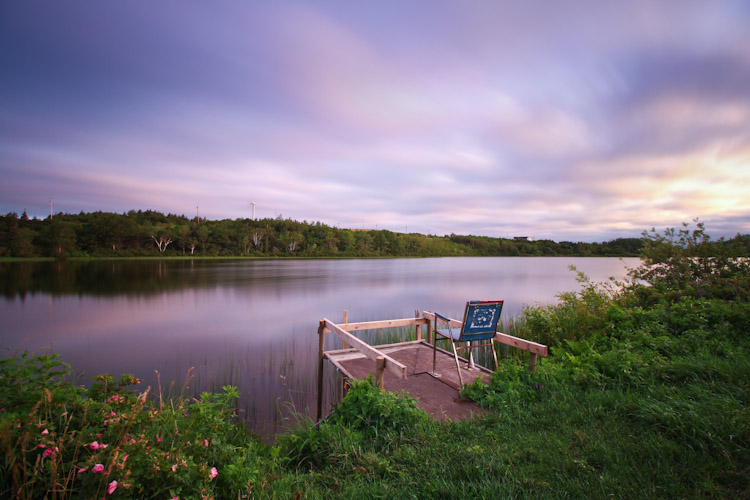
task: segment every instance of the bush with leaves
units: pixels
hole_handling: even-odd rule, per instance
[[[203,394],[197,401],[179,397],[166,401],[160,396],[157,402],[148,398],[149,390],[134,392],[129,388],[140,383],[135,377],[126,374],[116,381],[111,375],[99,375],[88,391],[65,380],[70,372],[69,366],[57,360],[56,355],[32,357],[24,355],[0,360],[0,444],[4,453],[0,463],[0,497],[25,498],[225,498],[251,493],[262,474],[263,457],[267,455],[267,448],[256,441],[243,426],[234,422],[234,401],[239,395],[235,388],[227,386],[222,394]]]

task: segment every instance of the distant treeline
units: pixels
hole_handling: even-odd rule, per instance
[[[385,230],[363,230],[341,229],[319,223],[300,222],[280,217],[273,219],[228,219],[215,221],[162,213],[150,210],[133,210],[122,214],[103,212],[72,214],[58,214],[42,220],[12,213],[0,217],[0,257],[87,257],[177,256],[323,257],[452,256],[638,256],[644,242],[639,238],[620,238],[603,243],[563,242],[453,235],[443,236],[398,233]],[[745,256],[750,248],[750,236],[738,236],[727,243],[743,246]]]

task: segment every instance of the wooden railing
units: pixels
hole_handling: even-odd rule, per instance
[[[318,327],[319,341],[317,420],[321,419],[323,386],[323,368],[325,357],[325,333],[332,333],[341,339],[344,349],[351,347],[373,361],[378,386],[384,389],[384,375],[386,370],[404,381],[407,377],[407,367],[379,350],[356,337],[348,332],[412,326],[416,326],[416,340],[422,340],[422,327],[426,326],[428,342],[434,343],[432,336],[432,328],[435,318],[435,314],[428,311],[423,311],[420,317],[390,320],[348,323],[348,311],[344,311],[343,323],[337,324],[326,318],[321,319]],[[548,356],[547,346],[499,332],[497,332],[493,340],[530,352],[529,371],[534,374],[538,355]],[[450,319],[451,327],[462,328],[463,322],[454,319]]]
[[[545,357],[548,356],[548,347],[544,345],[509,335],[501,332],[497,332],[494,338],[495,341],[530,352],[529,361],[529,369],[532,375],[535,371],[538,355]],[[435,314],[431,312],[425,311],[421,315],[430,322],[434,322]],[[459,329],[463,327],[463,322],[454,319],[450,319],[450,326]]]

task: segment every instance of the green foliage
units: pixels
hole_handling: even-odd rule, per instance
[[[559,488],[572,496],[605,497],[608,491],[620,497],[732,498],[747,497],[750,490],[750,413],[746,410],[750,404],[750,314],[746,261],[727,251],[727,246],[710,243],[699,223],[695,230],[666,231],[665,236],[653,235],[646,247],[643,266],[631,272],[631,281],[618,291],[609,286],[589,284],[585,279],[582,292],[562,294],[558,305],[525,310],[525,333],[535,339],[542,338],[553,346],[551,357],[543,362],[533,378],[515,361],[497,370],[488,386],[477,382],[462,394],[497,412],[552,426],[552,443],[545,443],[546,452],[555,455],[553,470],[562,470],[575,480],[557,480]],[[617,467],[619,489],[611,489],[615,480],[608,471]],[[576,437],[571,443],[553,443],[568,433]],[[642,480],[642,476],[658,477],[659,485]]]
[[[744,243],[746,238],[739,235],[731,243],[721,239],[717,242],[711,242],[702,223],[696,221],[696,226],[693,230],[685,223],[680,230],[666,229],[662,235],[653,230],[643,233],[645,245],[642,252],[643,265],[632,272],[633,282],[631,286],[635,298],[641,303],[652,303],[657,300],[673,302],[686,295],[704,298],[718,298],[726,300],[746,300],[750,293],[750,263],[747,259],[747,247]]]
[[[636,256],[642,245],[641,239],[618,239],[603,243],[582,243],[518,240],[473,236],[439,236],[376,230],[339,229],[320,223],[300,222],[284,218],[254,220],[244,219],[213,221],[151,211],[132,211],[121,214],[101,212],[73,214],[57,214],[44,220],[23,218],[12,212],[0,218],[0,257],[34,257],[45,256],[58,258],[75,257],[188,256],[304,257],[484,256],[545,255],[600,256]]]
[[[0,496],[18,498],[100,498],[106,494],[113,498],[233,497],[251,492],[262,476],[265,448],[251,437],[244,426],[233,423],[234,400],[239,396],[235,387],[225,387],[223,394],[204,394],[193,402],[180,398],[157,402],[147,399],[148,389],[141,393],[130,390],[130,386],[140,384],[134,376],[124,375],[117,381],[110,375],[99,375],[89,391],[76,387],[64,380],[70,369],[52,356],[29,357],[25,354],[1,360],[0,419],[0,445],[4,451],[0,463]]]
[[[602,331],[608,325],[607,318],[612,308],[616,302],[618,293],[612,283],[599,284],[590,282],[588,277],[571,266],[571,270],[577,273],[577,281],[583,285],[580,292],[565,292],[558,295],[559,303],[551,305],[525,308],[522,315],[525,329],[524,335],[548,346],[556,346],[565,341],[570,340],[574,341],[587,338]]]
[[[387,451],[392,451],[400,445],[404,445],[415,433],[429,421],[427,414],[417,407],[414,399],[380,390],[371,379],[354,380],[350,389],[340,404],[336,405],[331,415],[316,428],[308,423],[304,423],[291,432],[278,438],[279,444],[290,465],[295,468],[310,467],[320,468],[334,461],[344,467],[363,466],[363,462],[368,462],[371,467],[376,461],[375,455]],[[371,453],[364,452],[365,448],[373,448]]]

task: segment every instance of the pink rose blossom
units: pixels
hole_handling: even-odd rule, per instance
[[[49,433],[48,429],[45,428],[41,433],[43,435],[48,435]]]
[[[87,468],[80,468],[79,470],[78,468],[77,474],[79,474],[83,473],[87,471]]]
[[[114,480],[110,482],[108,486],[108,494],[112,494],[115,490],[116,489],[118,484],[116,480]]]
[[[50,449],[46,449],[43,454],[42,457],[42,458],[46,458],[52,454],[52,450]]]
[[[203,440],[203,445],[207,447],[209,446],[209,441],[206,439]]]
[[[212,467],[209,473],[209,477],[212,479],[218,476],[218,472],[216,468],[217,467]]]
[[[175,464],[171,467],[172,472],[175,472],[178,466],[179,465]]]
[[[46,445],[44,444],[39,444],[38,447],[41,448],[46,448]]]
[[[160,442],[162,442],[162,438],[158,437],[156,439],[157,443]]]
[[[100,446],[98,442],[96,441],[89,443],[89,445],[90,449],[95,451],[99,449]]]
[[[100,473],[104,471],[104,466],[101,464],[97,464],[92,468],[92,472],[95,473]]]

